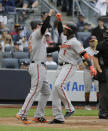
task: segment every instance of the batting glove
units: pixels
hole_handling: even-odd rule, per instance
[[[56,17],[58,21],[62,21],[62,17],[61,13],[57,13],[56,16]]]
[[[97,72],[92,65],[91,67],[90,65],[90,72],[91,76],[96,76]]]

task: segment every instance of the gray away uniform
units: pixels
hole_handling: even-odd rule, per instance
[[[64,64],[63,66],[59,66],[57,72],[57,78],[55,82],[55,88],[53,88],[52,97],[52,104],[53,114],[55,118],[56,119],[62,121],[64,121],[64,117],[62,113],[61,102],[62,101],[65,106],[65,108],[67,112],[71,112],[75,110],[66,91],[65,89],[64,91],[64,86],[65,88],[67,83],[70,79],[71,80],[75,73],[77,69],[77,60],[79,56],[80,53],[84,51],[84,48],[82,47],[80,42],[74,37],[75,38],[72,38],[65,43],[65,44],[70,45],[71,45],[71,49],[64,48],[62,49],[61,47],[59,54],[59,59],[58,57],[59,64],[67,62],[67,63],[71,63],[69,64]]]
[[[40,93],[41,93],[40,96],[40,101],[39,99],[37,110],[34,117],[43,117],[44,115],[44,108],[46,105],[48,99],[50,95],[50,89],[48,83],[46,79],[46,69],[43,63],[42,62],[46,63],[46,46],[42,41],[43,35],[42,37],[40,29],[38,29],[32,33],[30,37],[30,41],[29,41],[31,45],[32,49],[31,54],[31,61],[34,61],[30,64],[29,69],[29,73],[31,76],[31,88],[29,93],[25,100],[24,104],[18,114],[23,117],[27,117],[28,110],[30,109],[34,101],[38,95]]]

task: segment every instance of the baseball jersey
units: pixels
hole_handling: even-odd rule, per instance
[[[67,45],[71,45],[71,48],[70,49],[66,48],[61,48],[59,53],[58,62],[61,63],[67,62],[73,64],[73,65],[77,65],[78,57],[79,59],[79,54],[84,51],[84,49],[81,43],[79,43],[81,42],[77,40],[76,37],[74,37],[72,38],[66,41],[68,42],[64,43]]]
[[[94,55],[95,55],[99,52],[96,50],[94,50],[90,47],[88,47],[84,50],[88,53],[90,60],[91,58],[92,65],[94,65],[93,63],[93,59],[92,61]],[[88,65],[87,67],[86,65],[86,69],[89,69]]]
[[[30,59],[31,61],[35,61],[46,62],[46,46],[43,41],[43,37],[41,33],[40,29],[38,29],[32,33],[29,39],[29,43],[30,53]]]

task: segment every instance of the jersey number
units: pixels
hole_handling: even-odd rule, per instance
[[[65,57],[66,51],[65,49],[63,54]]]

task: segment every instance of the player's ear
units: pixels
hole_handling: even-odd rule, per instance
[[[38,24],[36,28],[40,28],[40,24],[39,26]]]

